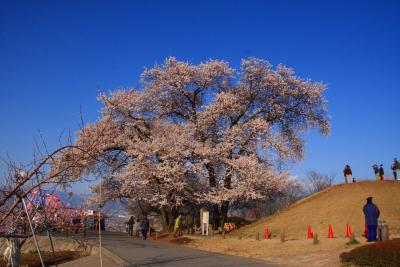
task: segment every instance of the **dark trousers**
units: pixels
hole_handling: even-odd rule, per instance
[[[147,229],[141,229],[141,232],[144,240],[148,239],[147,238]]]
[[[368,225],[368,242],[375,241],[377,241],[377,225]]]
[[[133,236],[133,226],[129,226],[128,228],[128,232],[129,236]]]

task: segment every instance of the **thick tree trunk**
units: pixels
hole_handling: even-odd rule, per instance
[[[229,201],[222,201],[221,205],[220,220],[220,224],[222,228],[223,231],[223,227],[227,219],[227,216],[229,208]]]
[[[170,213],[169,214],[168,227],[168,231],[172,232],[174,228],[174,225],[175,219],[177,216],[177,212],[176,208],[172,208]]]
[[[213,205],[211,211],[209,212],[213,213],[211,215],[213,219],[212,223],[213,227],[214,230],[218,229],[220,221],[219,217],[220,217],[219,209],[219,205],[218,204],[214,204],[216,205]],[[213,166],[209,163],[206,166],[207,169],[209,174],[209,185],[211,188],[215,188],[217,185],[216,178],[216,174]]]
[[[219,206],[220,205],[217,204],[213,205],[213,210],[212,208],[213,215],[213,219],[212,223],[214,231],[215,230],[217,230],[220,225],[220,217]]]
[[[164,232],[168,232],[169,228],[168,227],[169,223],[168,225],[168,213],[165,206],[164,205],[160,208],[160,212],[162,227],[162,231]]]
[[[220,220],[221,227],[223,228],[224,225],[227,219],[227,215],[229,210],[229,206],[230,202],[226,200],[227,201],[222,201],[221,205]],[[224,187],[227,189],[231,189],[232,173],[232,171],[229,167],[224,178]]]

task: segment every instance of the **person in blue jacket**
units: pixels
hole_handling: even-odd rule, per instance
[[[146,215],[141,222],[141,223],[140,227],[143,238],[145,241],[147,238],[147,234],[149,227],[149,221]]]
[[[380,214],[380,210],[379,209],[372,201],[372,197],[369,197],[365,200],[367,200],[367,204],[364,206],[363,211],[365,215],[365,221],[368,228],[368,242],[372,242],[377,240],[377,233],[378,219]]]

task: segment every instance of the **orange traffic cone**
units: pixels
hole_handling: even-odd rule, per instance
[[[333,237],[333,232],[331,224],[329,224],[328,237],[329,238],[333,238],[334,236]]]
[[[269,235],[269,231],[268,227],[266,227],[265,232],[265,239],[269,239],[270,238]]]
[[[312,231],[311,226],[308,226],[308,233],[307,238],[309,239],[313,238],[313,234]]]
[[[350,237],[352,233],[351,230],[350,226],[351,225],[347,224],[346,235],[346,237]]]

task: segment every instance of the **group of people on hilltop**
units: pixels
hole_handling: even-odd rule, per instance
[[[383,164],[380,164],[379,168],[377,164],[373,164],[373,166],[372,166],[376,180],[384,180],[384,171]],[[345,165],[343,172],[346,184],[352,182],[356,182],[356,180],[353,176],[351,168],[349,165]],[[398,180],[398,177],[400,173],[400,162],[396,159],[398,158],[394,158],[394,160],[391,166],[391,168],[393,172],[394,180]]]
[[[380,180],[384,180],[384,173],[383,164],[380,164],[379,169],[377,164],[373,164],[373,166],[372,167],[377,181]]]

